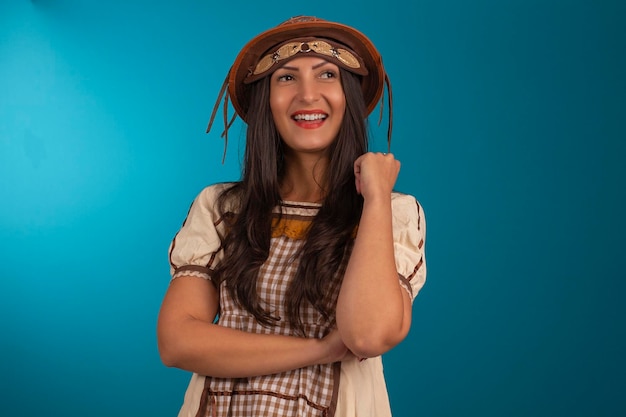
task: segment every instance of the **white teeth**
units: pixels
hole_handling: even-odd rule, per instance
[[[310,121],[324,119],[327,117],[325,114],[297,114],[292,117],[296,120],[301,120]]]

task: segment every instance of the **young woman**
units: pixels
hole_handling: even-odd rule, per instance
[[[243,174],[240,181],[209,186],[197,196],[180,231],[170,245],[171,281],[161,308],[158,323],[158,342],[163,364],[194,372],[179,416],[303,416],[380,417],[391,416],[380,356],[402,341],[410,329],[412,301],[424,283],[426,271],[424,253],[425,226],[423,210],[414,197],[392,191],[401,165],[392,154],[368,152],[367,116],[376,107],[389,83],[378,51],[366,36],[349,26],[310,17],[296,17],[255,37],[242,49],[231,68],[223,90],[239,116],[248,124]],[[226,99],[224,121],[227,133]]]

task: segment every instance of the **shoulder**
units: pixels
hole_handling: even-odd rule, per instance
[[[225,182],[221,183],[217,183],[207,186],[201,190],[199,194],[195,197],[194,205],[199,205],[203,207],[212,211],[217,209],[219,205],[220,196],[225,192],[227,192],[235,187],[239,183],[233,182]],[[227,206],[230,208],[230,204]]]
[[[412,195],[396,191],[393,191],[391,196],[392,200],[392,204],[397,205],[412,204],[416,204],[417,202],[416,198]]]
[[[209,185],[202,189],[196,198],[203,201],[214,201],[218,199],[221,194],[225,191],[231,189],[238,184],[234,182],[224,182],[222,183],[217,183]]]
[[[417,199],[412,195],[394,191],[391,196],[392,202],[392,209],[394,216],[404,214],[409,214],[411,213],[420,214],[423,212],[423,208]]]
[[[232,198],[225,199],[220,198],[225,192],[233,188],[237,183],[217,183],[205,187],[194,198],[184,223],[184,226],[190,222],[195,223],[208,223],[213,222],[220,223],[225,213],[233,212]]]

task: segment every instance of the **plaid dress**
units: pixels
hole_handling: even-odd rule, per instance
[[[245,378],[218,378],[193,374],[179,416],[210,417],[292,417],[373,416],[382,417],[390,414],[380,358],[371,358],[363,362],[352,360],[348,362],[311,366],[277,374]],[[287,288],[298,267],[295,255],[304,242],[306,231],[319,209],[319,205],[311,203],[284,202],[275,209],[269,258],[261,268],[257,285],[258,294],[264,309],[279,317],[286,317],[284,301]],[[183,225],[170,245],[170,259],[172,279],[184,276],[198,276],[210,280],[212,272],[222,256],[221,242],[225,234],[225,223],[215,207],[216,198],[227,184],[219,184],[205,188],[194,201]],[[421,208],[412,197],[396,193],[400,200],[408,203],[415,215],[411,217],[401,216],[402,230],[398,233],[394,230],[394,239],[398,236],[396,244],[396,262],[399,266],[399,281],[413,298],[424,283],[425,267],[423,256],[424,229]],[[287,320],[282,319],[270,328],[261,326],[254,317],[235,303],[227,289],[225,281],[219,285],[220,308],[218,325],[253,333],[291,335],[297,334]],[[306,337],[323,338],[334,326],[334,316],[327,321],[310,305],[304,303],[301,316]],[[345,267],[345,263],[330,281],[325,303],[331,306],[335,305]],[[407,231],[413,227],[413,234]]]

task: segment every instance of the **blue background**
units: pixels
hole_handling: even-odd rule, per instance
[[[626,416],[626,274],[624,270],[626,119],[626,3],[619,1],[455,0],[298,2],[126,1],[47,0],[0,1],[0,413],[4,416],[174,416],[190,375],[161,365],[156,348],[155,325],[159,306],[169,280],[167,249],[193,198],[205,184],[237,178],[244,134],[240,123],[234,127],[225,165],[221,165],[223,144],[217,131],[207,136],[204,129],[221,83],[238,50],[254,35],[294,15],[308,14],[353,25],[369,35],[382,53],[394,87],[394,151],[403,163],[398,189],[415,195],[426,209],[428,281],[414,305],[414,325],[407,340],[384,357],[394,416]],[[372,123],[375,150],[385,148],[385,130]]]

